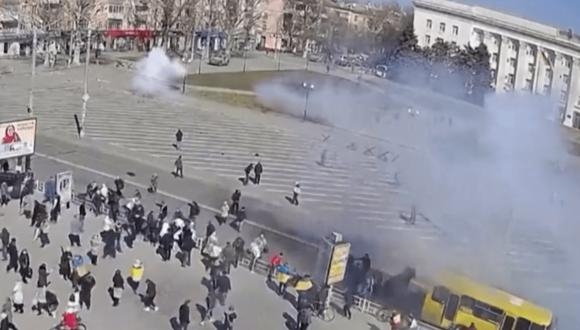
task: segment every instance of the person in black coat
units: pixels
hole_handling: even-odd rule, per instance
[[[113,302],[113,306],[118,306],[119,304],[120,299],[122,295],[122,291],[124,290],[124,280],[120,270],[116,270],[116,271],[112,279],[113,285],[111,289],[111,295]]]
[[[249,177],[251,172],[252,171],[254,166],[253,163],[250,163],[244,170],[245,176],[243,182],[244,185],[247,185],[249,181]]]
[[[190,202],[192,203],[189,203],[190,208],[189,211],[189,220],[193,221],[200,213],[200,209],[198,203],[194,201]]]
[[[111,229],[104,231],[101,232],[101,238],[104,243],[103,252],[103,258],[106,258],[108,256],[115,258],[116,256],[116,234],[115,230]]]
[[[187,227],[182,230],[181,236],[181,242],[180,246],[183,256],[181,259],[181,267],[191,266],[191,252],[195,245],[195,243],[192,237],[192,233],[191,228]]]
[[[7,251],[8,247],[10,243],[10,234],[6,228],[2,228],[1,232],[0,233],[0,238],[2,253],[2,260],[6,262],[8,254]]]
[[[20,254],[18,258],[19,268],[19,272],[21,276],[23,284],[24,283],[28,283],[28,278],[32,278],[32,269],[30,266],[30,257],[27,250],[23,249]]]
[[[84,201],[80,204],[79,209],[79,219],[81,222],[85,220],[86,214],[86,208],[85,201]]]
[[[244,255],[245,251],[244,252],[245,244],[245,243],[242,237],[237,237],[234,241],[232,245],[235,251],[235,258],[234,267],[237,268]]]
[[[173,236],[170,231],[166,233],[160,238],[159,245],[159,253],[162,257],[162,261],[169,261],[171,257],[171,251],[174,243]]]
[[[96,284],[96,281],[92,275],[88,274],[83,277],[79,282],[80,288],[79,297],[80,307],[85,306],[89,311],[91,306],[91,296],[92,290]]]
[[[190,300],[186,300],[179,308],[179,313],[178,317],[179,321],[179,330],[187,330],[190,322],[190,310],[189,306]]]
[[[46,267],[46,263],[45,265],[44,263],[39,266],[38,273],[37,287],[40,288],[49,287],[47,286],[51,283],[48,281],[48,277],[49,273]]]
[[[226,299],[228,294],[231,290],[231,282],[228,276],[222,272],[220,272],[217,278],[216,283],[217,281],[216,294],[217,298],[220,304],[220,305],[225,306]]]
[[[261,177],[263,170],[262,164],[258,161],[255,166],[254,169],[254,175],[255,175],[254,179],[254,183],[258,185],[260,183]]]
[[[239,204],[241,197],[241,191],[238,189],[236,189],[232,195],[231,197],[232,201],[232,204],[230,209],[230,213],[236,215],[239,209]]]
[[[352,316],[351,312],[351,308],[354,304],[354,297],[351,290],[347,289],[344,296],[344,301],[343,312],[345,317],[349,320],[350,320]]]
[[[8,264],[6,268],[7,273],[8,272],[13,269],[16,273],[18,270],[18,250],[16,244],[16,239],[12,238],[9,243],[7,249],[9,259]]]
[[[147,288],[146,286],[146,292],[144,296],[143,297],[143,301],[145,306],[144,310],[146,311],[150,311],[152,310],[157,311],[158,307],[155,305],[154,300],[156,296],[156,286],[155,284],[152,280],[148,279],[146,281]]]
[[[61,246],[61,255],[59,265],[59,273],[63,278],[65,281],[71,279],[72,272],[72,268],[71,264],[72,260],[72,254],[69,248],[67,248],[63,249]]]

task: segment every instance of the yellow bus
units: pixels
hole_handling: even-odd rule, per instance
[[[438,278],[437,285],[427,288],[421,311],[421,321],[442,329],[449,329],[455,326],[463,326],[467,327],[474,323],[477,330],[555,330],[555,317],[551,311],[501,290],[486,286],[462,276],[445,274]]]

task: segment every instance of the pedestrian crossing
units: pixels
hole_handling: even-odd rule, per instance
[[[347,213],[350,219],[368,228],[397,231],[407,239],[414,236],[429,240],[438,239],[440,229],[423,222],[410,226],[400,219],[400,213],[409,211],[412,202],[404,187],[394,187],[392,183],[396,181],[393,168],[389,168],[388,163],[374,155],[382,142],[309,123],[304,124],[275,115],[269,117],[259,113],[240,113],[198,106],[194,100],[177,95],[170,102],[142,98],[126,92],[125,88],[115,89],[115,78],[101,76],[90,82],[90,97],[86,122],[86,135],[95,141],[121,147],[165,160],[169,168],[179,153],[172,147],[175,132],[179,127],[184,133],[181,151],[186,173],[190,169],[228,179],[242,177],[245,165],[260,159],[265,168],[260,186],[243,188],[254,190],[258,189],[273,198],[281,200],[290,195],[295,182],[299,181],[302,187],[301,206],[328,219],[337,218]],[[38,117],[40,130],[71,136],[76,136],[73,114],[80,113],[82,89],[69,86],[58,92],[40,87],[35,94],[35,113]],[[21,105],[8,103],[0,109],[4,113],[21,111]],[[360,147],[356,150],[349,150],[346,140]],[[366,148],[374,151],[365,153]]]
[[[418,220],[415,225],[409,225],[400,219],[401,212],[409,212],[414,201],[403,185],[395,186],[397,166],[415,150],[403,145],[396,145],[340,130],[307,123],[302,123],[275,115],[224,110],[219,106],[211,108],[202,102],[177,96],[169,103],[137,97],[121,88],[114,89],[115,79],[108,78],[106,84],[91,82],[86,128],[87,135],[98,143],[120,147],[167,161],[169,171],[178,153],[173,147],[175,131],[179,128],[185,133],[181,151],[186,170],[190,170],[228,180],[242,177],[245,166],[259,158],[265,167],[261,185],[242,188],[262,192],[270,198],[281,201],[290,194],[295,181],[299,181],[302,187],[301,206],[324,219],[350,222],[360,230],[392,240],[418,239],[427,246],[436,246],[450,240],[462,248],[470,245],[460,232],[453,232],[456,225],[450,220],[443,223]],[[559,267],[570,261],[565,253],[558,249],[557,239],[546,234],[538,238],[541,228],[529,228],[524,224],[515,224],[506,240],[508,247],[504,261],[513,278],[526,278],[529,282],[545,288],[546,292],[559,292],[563,284],[580,287],[576,282],[562,278],[561,284],[550,282],[550,267]],[[65,85],[59,90],[39,87],[35,95],[35,113],[38,117],[40,131],[72,137],[76,135],[73,114],[81,112],[81,88]],[[5,94],[0,111],[1,118],[14,118],[16,114],[25,116],[26,89],[15,90]],[[469,249],[456,248],[469,258]],[[395,153],[399,158],[396,164],[389,160]],[[384,158],[380,157],[387,151],[391,153]]]

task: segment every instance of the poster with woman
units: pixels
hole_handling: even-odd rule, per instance
[[[26,119],[18,120],[0,123],[0,134],[2,134],[2,138],[0,142],[0,159],[5,159],[30,155],[35,153],[36,124],[36,118],[28,118]]]

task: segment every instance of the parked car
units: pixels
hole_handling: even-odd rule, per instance
[[[375,68],[375,75],[378,77],[383,78],[387,78],[388,71],[388,67],[385,65],[377,65]]]
[[[210,65],[219,66],[225,66],[229,65],[230,60],[230,56],[225,53],[220,53],[218,54],[212,54],[209,59],[209,63]]]

